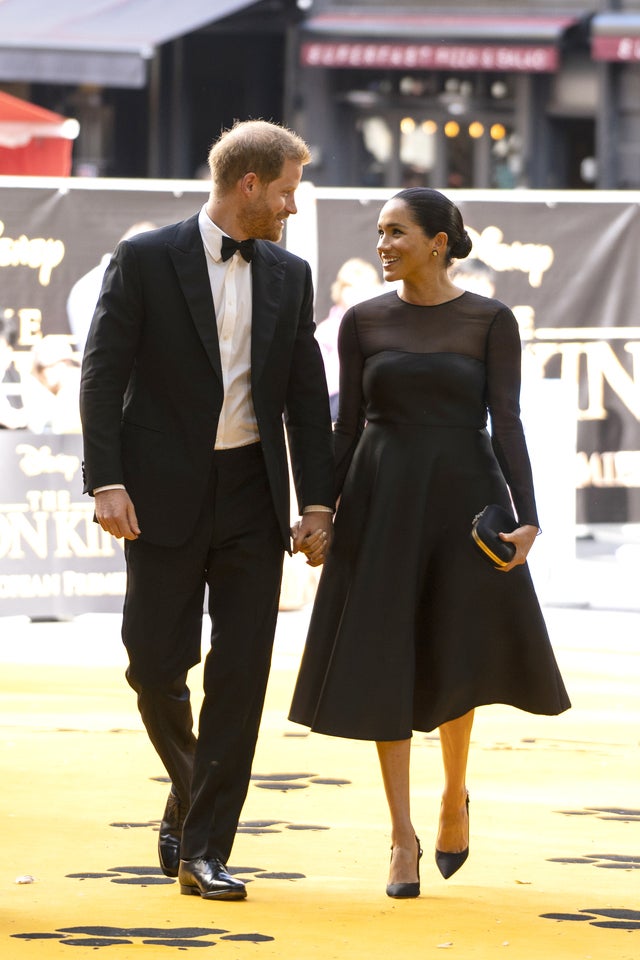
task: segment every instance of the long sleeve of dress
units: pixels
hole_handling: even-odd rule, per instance
[[[334,453],[336,465],[336,498],[340,495],[351,461],[365,424],[365,404],[362,385],[364,358],[356,327],[354,309],[349,309],[343,318],[338,337],[338,347],[340,362],[340,401],[338,417],[334,427]]]
[[[521,345],[517,323],[511,311],[504,307],[496,315],[488,331],[486,354],[487,386],[487,402],[491,420],[492,442],[495,454],[510,489],[519,522],[539,526],[534,493],[532,471],[520,415],[519,399],[521,378]]]

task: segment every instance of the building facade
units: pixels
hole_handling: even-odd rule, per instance
[[[0,88],[80,121],[81,133],[74,146],[74,174],[91,176],[192,178],[201,175],[211,141],[237,118],[260,117],[288,123],[306,137],[313,147],[312,179],[321,186],[396,186],[415,184],[470,188],[640,189],[640,0],[539,0],[527,3],[466,1],[453,8],[424,0],[391,5],[387,0],[262,0],[188,0],[167,14],[167,25],[147,23],[141,3],[139,18],[124,29],[117,21],[121,4],[107,4],[100,21],[83,23],[84,50],[79,51],[77,36],[65,36],[64,12],[78,6],[78,0],[61,0],[52,8],[60,23],[42,25],[54,39],[44,55],[37,29],[20,21],[21,0],[5,0],[0,7]],[[136,2],[126,4],[135,16]]]
[[[4,0],[0,5],[0,89],[79,121],[81,131],[74,145],[74,174],[80,176],[190,179],[202,175],[211,142],[237,119],[259,117],[284,122],[287,53],[290,35],[303,15],[295,0],[183,0],[180,4],[159,0],[153,6],[158,18],[149,18],[149,0],[106,0],[99,4],[87,4],[82,0],[57,0],[43,12],[42,23],[35,23],[24,0]]]
[[[348,3],[316,0],[297,32],[296,59],[299,79],[289,113],[313,145],[317,165],[312,177],[319,184],[387,186],[418,185],[473,188],[632,189],[640,187],[640,4],[632,4],[539,1],[525,4],[468,2],[452,8],[424,2],[391,7],[383,0],[352,0]]]

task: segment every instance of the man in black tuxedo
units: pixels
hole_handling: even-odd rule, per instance
[[[244,899],[247,888],[225,868],[248,787],[270,664],[284,553],[291,545],[288,468],[283,415],[301,518],[293,527],[293,551],[302,550],[312,565],[322,562],[332,529],[333,467],[329,406],[321,356],[314,338],[312,283],[309,264],[278,246],[287,216],[296,213],[295,192],[310,154],[306,144],[290,130],[264,121],[246,121],[223,133],[209,153],[212,187],[208,203],[190,219],[121,241],[107,269],[84,353],[81,394],[85,491],[94,495],[96,518],[105,531],[124,539],[128,578],[121,633],[130,659],[126,677],[137,694],[142,720],[172,782],[159,836],[160,865],[167,876],[178,876],[181,892],[209,899]],[[211,646],[204,665],[204,694],[197,739],[194,735],[186,672],[200,660],[203,602],[207,584],[212,625]]]

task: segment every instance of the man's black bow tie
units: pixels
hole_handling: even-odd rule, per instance
[[[226,261],[231,258],[236,251],[240,252],[245,261],[251,262],[254,254],[254,247],[255,241],[252,239],[248,239],[238,242],[227,236],[222,236],[221,254],[222,260]]]

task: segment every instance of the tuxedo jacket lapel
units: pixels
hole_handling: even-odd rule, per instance
[[[264,243],[256,241],[255,253],[252,263],[252,329],[251,352],[251,374],[253,389],[259,382],[275,331],[282,292],[286,266],[284,260],[277,257],[274,250]]]
[[[223,381],[215,312],[206,262],[206,257],[198,225],[198,214],[180,224],[175,244],[169,246],[168,251],[174,265],[182,291],[185,297],[195,325],[211,364],[221,383]]]
[[[195,325],[213,368],[221,383],[223,379],[215,314],[206,262],[206,257],[198,225],[198,216],[195,215],[180,225],[174,245],[169,246],[169,252]],[[279,258],[270,246],[257,240],[252,265],[252,299],[251,374],[254,387],[260,379],[275,331],[286,267],[285,261]]]

